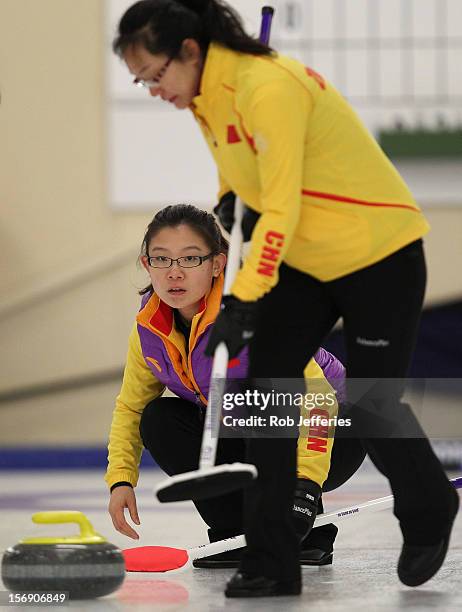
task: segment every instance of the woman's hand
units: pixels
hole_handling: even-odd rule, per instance
[[[224,194],[213,210],[226,232],[231,233],[234,222],[234,215],[236,195],[231,191]],[[241,226],[242,229],[243,241],[247,242],[251,240],[253,230],[260,216],[258,213],[249,208],[244,204],[243,214]]]
[[[135,493],[132,487],[128,486],[120,486],[113,489],[110,499],[108,509],[114,526],[116,530],[125,535],[134,539],[139,539],[139,535],[129,524],[125,518],[124,509],[128,508],[131,519],[136,525],[140,525],[137,508]]]
[[[226,345],[229,353],[228,358],[233,359],[250,341],[254,334],[257,320],[257,311],[258,307],[257,302],[244,302],[231,295],[227,295],[222,298],[221,309],[214,323],[205,352],[207,356],[213,357],[215,351],[218,345],[223,341]]]

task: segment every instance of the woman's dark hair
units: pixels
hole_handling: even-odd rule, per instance
[[[197,208],[193,205],[181,204],[176,205],[169,205],[158,212],[148,226],[142,243],[140,256],[149,256],[148,250],[151,241],[159,231],[165,228],[174,228],[180,225],[186,225],[199,234],[203,239],[212,253],[216,254],[221,253],[228,254],[229,243],[222,234],[220,229],[215,220],[213,215]],[[151,284],[138,292],[141,296],[154,290]]]
[[[122,58],[126,49],[140,46],[153,54],[164,54],[173,58],[179,54],[183,40],[187,38],[195,39],[199,44],[204,54],[212,41],[235,51],[256,55],[272,55],[272,49],[246,33],[239,14],[222,0],[141,0],[130,7],[120,19],[117,35],[113,42],[113,51]]]

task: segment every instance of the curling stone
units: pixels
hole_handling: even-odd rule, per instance
[[[80,526],[80,534],[68,537],[44,537],[23,539],[16,545],[7,549],[2,560],[1,576],[5,587],[11,591],[57,591],[69,593],[69,599],[88,599],[104,596],[116,590],[123,582],[125,575],[125,565],[121,550],[107,541],[104,537],[94,531],[93,527],[85,515],[77,511],[51,511],[35,513],[31,519],[36,523],[50,524],[74,522]]]

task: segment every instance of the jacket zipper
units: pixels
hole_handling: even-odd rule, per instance
[[[191,378],[191,381],[195,390],[194,393],[196,397],[196,401],[198,405],[200,411],[200,415],[205,418],[206,405],[205,407],[200,398],[199,387],[196,382],[194,377],[191,358],[192,354],[192,348],[188,352],[188,366]],[[210,325],[208,325],[195,339],[195,345],[199,338],[206,332]]]
[[[200,114],[196,111],[195,114],[199,119],[202,124],[206,129],[209,134],[214,146],[216,147],[218,146],[217,141],[211,128],[206,119]]]
[[[200,389],[195,379],[192,366],[192,352],[195,348],[190,346],[189,347],[187,360],[190,377],[191,382],[194,388],[194,392],[196,399],[196,401],[200,408],[204,407],[200,395]],[[195,337],[195,345],[198,339],[200,336]]]

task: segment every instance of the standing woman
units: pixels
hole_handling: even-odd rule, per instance
[[[143,0],[130,7],[121,20],[113,49],[121,56],[138,84],[180,109],[190,108],[197,120],[217,165],[220,181],[218,215],[228,219],[233,199],[225,196],[232,190],[260,217],[252,231],[250,249],[232,287],[232,295],[225,298],[208,347],[210,354],[219,342],[243,346],[254,332],[249,347],[249,374],[251,378],[302,378],[303,368],[338,319],[343,318],[348,357],[347,375],[357,379],[394,379],[405,378],[413,351],[426,282],[426,273],[422,242],[429,226],[404,182],[345,100],[321,75],[292,59],[281,56],[246,34],[236,13],[221,0]],[[413,587],[424,582],[437,572],[445,556],[459,501],[409,407],[401,402],[402,390],[395,383],[373,392],[374,402],[359,402],[359,422],[364,445],[377,468],[389,478],[404,542],[397,569],[401,581]],[[258,485],[246,491],[245,530],[248,546],[238,572],[227,585],[227,596],[298,594],[301,589],[297,539],[290,516],[296,477],[296,440],[292,438],[254,438],[248,441],[247,459],[258,467]],[[361,429],[367,421],[382,426],[376,438],[370,438],[371,429]],[[412,439],[406,439],[400,429],[401,420],[412,427]]]

